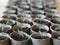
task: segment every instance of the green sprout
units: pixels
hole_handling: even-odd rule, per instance
[[[21,19],[24,23],[25,19],[25,18],[21,18]]]
[[[43,34],[40,30],[39,33],[42,39],[43,35]]]
[[[43,20],[40,18],[36,18],[36,20]]]
[[[57,21],[60,21],[60,18],[57,18]]]
[[[17,25],[21,30],[23,25],[22,24],[17,24]]]
[[[20,18],[16,18],[16,22],[18,19]]]
[[[1,27],[2,31],[4,30],[4,25],[3,23]]]
[[[8,18],[6,23],[7,25],[10,21],[10,18],[9,20]]]
[[[44,34],[44,32],[39,31],[39,33],[42,39],[44,37],[42,36],[46,36],[48,35]]]
[[[60,36],[58,38],[60,41]]]
[[[17,30],[18,34],[22,36],[23,38],[23,34],[18,28]]]
[[[40,36],[42,33],[40,30],[39,32]]]
[[[18,34],[20,34],[20,30],[18,28],[17,30]]]
[[[10,21],[10,19],[9,15],[6,23],[7,25]]]
[[[18,24],[19,27],[22,28],[22,24]]]
[[[40,30],[39,32],[39,33],[42,38],[43,34]]]
[[[60,28],[59,27],[54,29],[57,31],[60,31]]]
[[[39,30],[42,26],[43,25],[37,25],[39,28]]]

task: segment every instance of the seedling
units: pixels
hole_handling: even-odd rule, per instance
[[[20,19],[24,22],[25,20],[26,19],[21,17]]]
[[[60,28],[58,27],[54,29],[57,31],[60,31]]]
[[[43,34],[40,30],[39,32],[39,33],[42,38]]]
[[[37,25],[39,28],[39,30],[42,26],[43,25]]]
[[[40,30],[39,33],[42,39],[43,35],[43,34]]]
[[[23,17],[23,22],[26,21]]]
[[[20,18],[16,18],[16,22],[18,19]]]
[[[36,20],[43,20],[40,18],[36,18]]]
[[[60,21],[60,18],[57,18],[57,21]]]
[[[18,29],[17,31],[19,35],[21,35],[23,38],[23,33]]]
[[[40,31],[39,32],[39,33],[42,37],[42,32]]]
[[[9,20],[8,18],[6,23],[7,25],[10,21],[10,18]]]
[[[21,24],[17,24],[17,25],[20,29],[23,25]]]
[[[10,21],[10,19],[9,15],[6,23],[7,25]]]
[[[1,26],[2,32],[4,29],[4,24],[2,24]]]
[[[59,41],[60,40],[60,36],[58,36]]]
[[[42,39],[44,37],[42,36],[47,36],[47,34],[44,34],[44,32],[39,31],[39,33]]]

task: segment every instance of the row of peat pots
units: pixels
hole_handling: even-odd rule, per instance
[[[9,15],[9,16],[7,15],[2,16],[3,18],[0,20],[0,45],[9,45],[10,44],[10,45],[60,45],[60,19],[59,18],[54,18],[52,17],[52,18],[49,18],[49,20],[45,18],[43,20],[42,18],[39,18],[39,15],[36,16],[35,18],[32,17],[32,18],[26,18],[21,16],[21,15],[19,15],[17,16],[17,15]],[[8,16],[9,18],[7,18]],[[41,16],[41,15],[40,15]],[[44,16],[44,15],[43,16]],[[14,20],[15,19],[15,20]]]

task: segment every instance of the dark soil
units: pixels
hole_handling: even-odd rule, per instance
[[[14,31],[17,31],[19,28],[19,30],[24,32],[30,35],[31,29],[27,27],[21,27],[23,28],[15,27],[14,26]]]
[[[21,41],[26,40],[29,38],[27,37],[23,34],[23,36],[22,36],[18,34],[14,35],[13,35],[10,37],[17,41]]]
[[[5,32],[9,30],[11,29],[8,27],[4,27],[3,31],[1,27],[0,28],[0,32]]]
[[[8,37],[1,36],[0,35],[0,40],[4,40]]]
[[[5,24],[7,23],[7,25],[14,25],[16,23],[10,20],[8,24],[7,21],[8,20],[1,20],[0,23]]]
[[[36,32],[42,31],[40,32],[45,32],[46,30],[47,29],[36,27],[38,26],[34,26],[33,25],[32,30]]]
[[[56,31],[60,31],[59,29],[57,30],[55,30],[55,28],[59,28],[60,27],[55,25],[51,27],[53,28],[52,29]]]
[[[49,37],[45,36],[40,37],[42,36],[40,36],[36,36],[38,37],[34,37],[32,38],[39,39],[45,39]]]

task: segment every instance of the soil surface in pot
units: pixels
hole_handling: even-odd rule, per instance
[[[27,36],[23,34],[22,36],[18,34],[12,34],[11,37],[12,38],[17,41],[23,41],[28,39],[28,37]]]
[[[16,21],[23,23],[27,23],[31,25],[33,25],[33,22],[28,19],[25,19],[21,18],[23,19],[19,19]]]
[[[47,36],[40,36],[39,34],[35,34],[35,36],[33,33],[32,37],[35,39],[46,39],[50,37]]]
[[[30,28],[26,27],[21,27],[23,26],[20,27],[16,25],[13,27],[14,32],[15,30],[16,32],[19,28],[19,30],[24,32],[28,34],[30,34],[31,30]]]
[[[50,26],[51,25],[50,21],[46,19],[45,21],[45,19],[41,19],[40,21],[40,19],[37,19],[33,21],[40,24],[46,24],[44,25]]]
[[[33,25],[32,28],[33,31],[37,32],[41,31],[42,32],[47,32],[48,30],[42,27],[42,24],[40,27],[37,25]]]
[[[0,32],[6,32],[10,30],[11,30],[11,26],[7,25],[3,25],[3,26],[4,27],[0,26]],[[2,30],[2,28],[3,28],[3,29]]]
[[[14,25],[15,23],[15,21],[11,20],[8,21],[8,18],[7,20],[3,19],[5,20],[1,20],[0,23],[10,25]]]
[[[52,29],[56,31],[60,31],[60,26],[58,25],[54,25],[53,24]]]
[[[60,24],[60,19],[58,18],[52,18],[51,21],[52,22],[56,24]]]
[[[0,35],[0,40],[4,40],[8,38],[7,37],[1,36]]]
[[[17,19],[17,16],[15,15],[5,15],[1,17],[4,18],[15,20]]]

